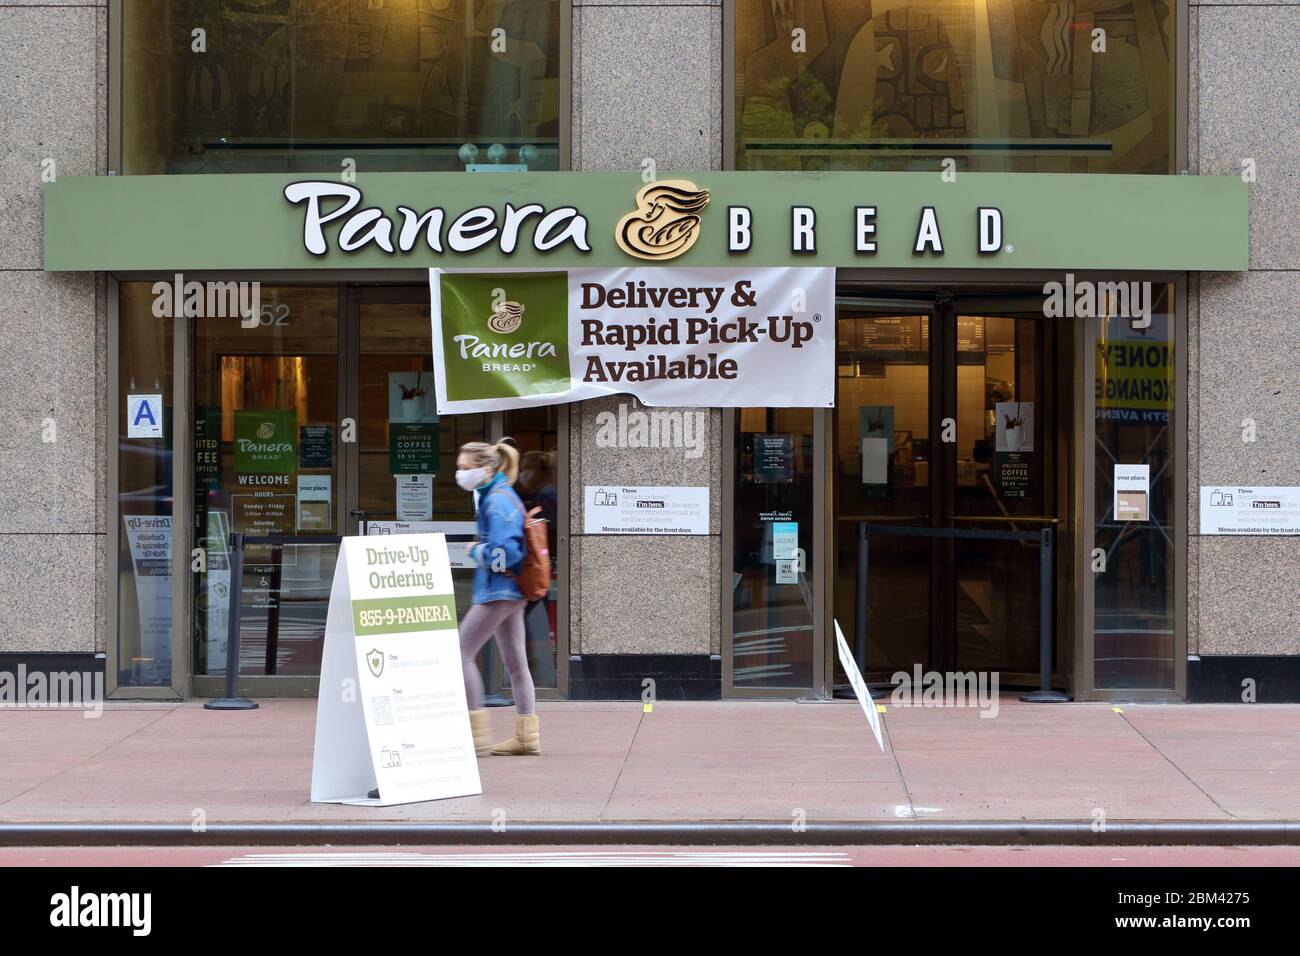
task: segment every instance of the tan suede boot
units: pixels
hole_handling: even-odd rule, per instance
[[[468,710],[476,755],[486,755],[491,744],[491,730],[489,713],[487,709]]]
[[[539,726],[538,715],[516,715],[515,720],[515,736],[491,747],[490,753],[494,755],[540,755],[539,736]]]

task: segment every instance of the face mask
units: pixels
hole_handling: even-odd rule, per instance
[[[467,470],[457,470],[455,477],[456,483],[465,491],[473,491],[485,482],[488,476],[486,468],[481,467]]]

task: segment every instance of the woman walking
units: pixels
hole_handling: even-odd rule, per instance
[[[535,688],[528,668],[525,644],[524,610],[527,603],[512,574],[521,568],[525,555],[525,508],[512,486],[518,473],[518,451],[504,439],[494,444],[474,442],[461,446],[457,462],[456,482],[462,489],[476,494],[478,539],[469,552],[476,564],[472,605],[460,623],[460,639],[465,686],[476,752],[500,755],[534,755],[540,753],[538,717],[535,712]],[[491,746],[489,712],[484,706],[484,687],[475,659],[483,646],[494,635],[511,683],[517,713],[513,737]]]

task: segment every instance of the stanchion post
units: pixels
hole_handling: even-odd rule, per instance
[[[865,672],[866,662],[868,560],[869,546],[867,525],[865,521],[858,521],[858,540],[857,569],[855,595],[855,628],[854,653],[859,669]]]
[[[237,683],[240,661],[240,640],[243,568],[244,560],[244,534],[239,532],[230,533],[230,571],[231,575],[230,606],[228,617],[228,636],[226,660],[226,696],[208,701],[204,705],[205,709],[218,710],[247,710],[259,708],[258,702],[237,696]]]
[[[1051,688],[1051,677],[1053,652],[1052,623],[1054,613],[1052,597],[1053,593],[1053,530],[1049,527],[1041,530],[1040,537],[1040,689],[1021,696],[1021,700],[1027,702],[1067,702],[1073,699],[1069,696]]]
[[[265,673],[272,676],[278,672],[278,647],[283,576],[284,546],[274,543],[271,548],[272,569],[268,597],[265,644],[266,648],[265,661]]]
[[[853,654],[861,673],[865,674],[867,669],[868,616],[869,610],[868,592],[869,576],[869,529],[867,521],[858,521],[858,554],[855,593],[855,613]],[[868,692],[873,700],[885,699],[889,695],[880,688],[868,685]],[[844,697],[853,697],[850,689],[844,693]]]

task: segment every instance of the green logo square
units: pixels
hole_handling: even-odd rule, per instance
[[[297,469],[297,449],[298,427],[296,410],[237,410],[234,415],[235,429],[235,469],[238,474],[266,474],[293,475]]]
[[[544,395],[567,391],[571,387],[568,338],[568,284],[566,272],[514,274],[442,274],[440,278],[442,330],[447,400],[460,401]]]

